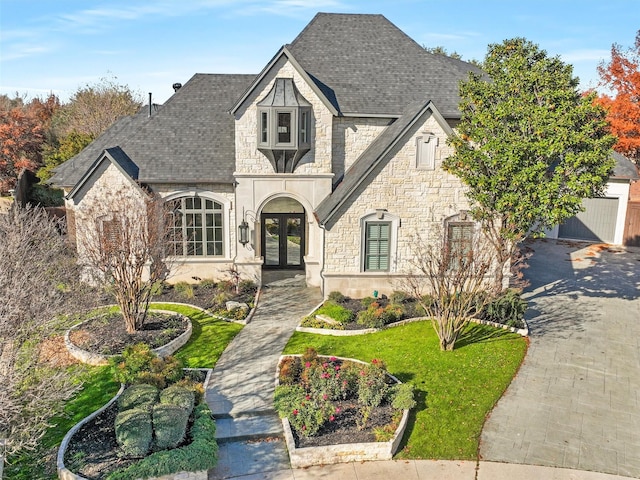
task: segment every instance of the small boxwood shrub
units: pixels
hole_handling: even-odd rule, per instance
[[[149,384],[137,384],[127,388],[118,399],[118,408],[120,412],[136,408],[142,409],[150,411],[152,407],[158,400],[158,388]]]
[[[152,413],[153,431],[155,440],[154,445],[155,449],[159,450],[175,448],[184,440],[186,433],[189,416],[191,411],[180,406],[169,404],[156,404],[153,408]]]
[[[189,416],[194,408],[195,396],[193,391],[179,385],[173,385],[166,388],[160,392],[159,399],[160,403],[163,404],[172,405],[180,407],[187,411]]]
[[[153,438],[152,420],[150,411],[139,408],[133,408],[118,413],[115,422],[115,429],[116,439],[125,456],[132,457],[144,457],[150,450]]]
[[[113,472],[108,476],[108,480],[128,480],[155,476],[166,475],[182,471],[199,471],[212,469],[216,466],[218,457],[218,446],[215,440],[215,423],[206,404],[200,404],[194,410],[194,420],[190,431],[191,443],[182,447],[170,450],[164,450],[153,453],[147,457],[124,469]]]
[[[385,307],[380,306],[377,302],[373,302],[368,305],[367,309],[359,312],[357,318],[357,323],[368,328],[381,328],[385,325],[399,320],[402,316],[403,311],[401,306],[393,304],[390,304]]]

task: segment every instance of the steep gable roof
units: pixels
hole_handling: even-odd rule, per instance
[[[407,107],[401,117],[383,131],[360,156],[346,172],[342,181],[331,194],[324,199],[318,206],[315,212],[316,218],[319,224],[331,227],[333,221],[339,213],[340,207],[357,195],[360,189],[371,181],[393,157],[397,148],[402,146],[407,134],[413,130],[420,122],[425,120],[427,115],[431,114],[448,135],[452,135],[453,131],[431,101],[418,101]]]
[[[319,13],[287,48],[299,64],[315,82],[318,88],[334,96],[337,109],[345,115],[400,115],[407,104],[427,98],[434,102],[443,116],[449,118],[459,118],[458,105],[459,101],[458,88],[459,81],[466,78],[469,71],[480,72],[479,68],[471,64],[441,55],[431,54],[404,33],[382,15],[356,14],[337,14]]]
[[[66,197],[72,200],[83,187],[104,162],[111,162],[136,188],[142,189],[137,182],[139,171],[138,167],[131,160],[121,148],[117,147],[113,147],[104,150],[102,153],[85,172]]]
[[[232,183],[235,166],[235,152],[234,117],[227,112],[231,105],[246,88],[255,75],[236,75],[196,74],[179,90],[151,117],[141,114],[120,120],[83,151],[60,167],[52,179],[52,183],[61,186],[74,186],[83,174],[102,151],[110,147],[119,146],[139,169],[138,180],[143,183],[192,183],[199,182]]]

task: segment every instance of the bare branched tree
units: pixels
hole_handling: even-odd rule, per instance
[[[137,189],[138,196],[129,190],[122,188],[111,195],[112,201],[107,204],[102,202],[93,205],[81,213],[83,228],[76,232],[80,257],[87,264],[89,274],[99,274],[93,277],[108,283],[108,287],[121,311],[128,332],[133,333],[142,328],[145,322],[154,286],[168,277],[169,269],[165,254],[165,248],[167,241],[167,213],[164,202],[159,196]]]
[[[0,214],[0,317],[0,438],[5,444],[7,457],[23,450],[33,450],[49,426],[49,418],[62,412],[65,401],[75,393],[80,385],[72,383],[66,371],[47,367],[39,359],[41,341],[58,328],[57,315],[67,310],[80,293],[75,286],[78,275],[76,260],[60,233],[61,225],[48,217],[43,209],[14,207],[6,215]]]
[[[413,270],[401,283],[401,288],[417,299],[428,317],[432,318],[432,323],[438,337],[441,350],[446,351],[453,350],[458,337],[468,323],[473,314],[479,311],[489,299],[485,292],[489,284],[487,276],[494,264],[491,254],[492,250],[482,236],[476,233],[471,244],[471,248],[460,248],[460,245],[453,245],[440,230],[432,239],[416,235],[414,241],[413,258],[410,262]]]

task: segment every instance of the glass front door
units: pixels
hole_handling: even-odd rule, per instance
[[[304,228],[304,214],[284,214],[266,213],[262,215],[262,250],[264,257],[264,268],[273,269],[303,269],[304,241],[305,243]]]

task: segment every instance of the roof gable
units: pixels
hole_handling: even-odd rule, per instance
[[[389,162],[394,157],[397,147],[401,147],[408,134],[424,121],[429,114],[433,115],[440,126],[447,135],[452,135],[453,131],[439,111],[431,101],[416,102],[408,107],[401,117],[383,131],[360,156],[346,172],[342,181],[331,194],[320,203],[315,212],[316,217],[319,223],[330,228],[338,218],[340,207],[354,198],[360,188],[369,184]]]
[[[138,177],[139,169],[125,153],[118,147],[112,147],[103,151],[103,152],[86,171],[66,197],[70,200],[74,198],[90,180],[98,170],[101,165],[106,162],[111,162],[138,190],[143,191],[137,181]]]

